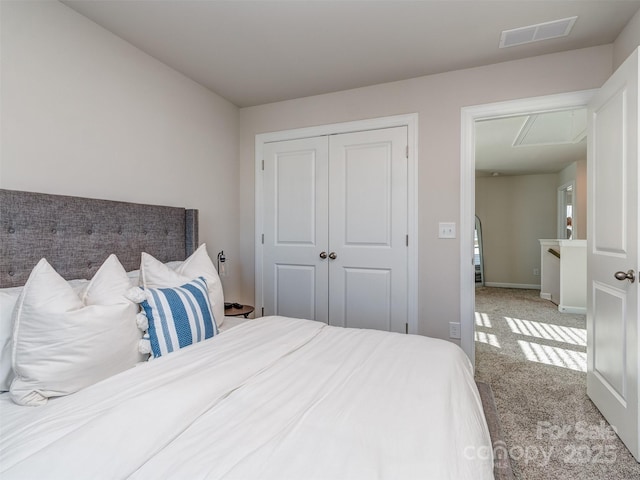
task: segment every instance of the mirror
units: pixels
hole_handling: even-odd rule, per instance
[[[484,267],[482,245],[482,229],[480,219],[476,214],[475,219],[474,244],[474,256],[475,276],[475,280],[476,286],[484,286]]]
[[[558,239],[574,239],[575,223],[574,193],[575,191],[575,182],[570,182],[563,185],[558,189]]]

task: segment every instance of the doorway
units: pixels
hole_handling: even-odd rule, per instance
[[[576,228],[575,207],[576,200],[575,196],[576,192],[576,188],[575,181],[571,182],[568,182],[558,188],[558,239],[575,239],[577,230]]]
[[[495,118],[536,111],[551,112],[588,105],[589,125],[588,184],[589,244],[587,250],[587,331],[590,339],[587,343],[587,357],[586,394],[611,425],[617,427],[616,433],[636,459],[640,459],[638,444],[638,377],[637,349],[638,289],[633,285],[638,256],[637,170],[638,166],[638,50],[636,50],[599,89],[462,109],[461,199],[461,224],[464,228],[461,239],[462,257],[466,259],[472,250],[471,224],[475,207],[473,173],[475,161],[475,122],[479,119]],[[461,262],[461,321],[462,345],[470,354],[471,360],[475,363],[474,324],[474,293],[469,263]]]
[[[526,115],[535,112],[556,112],[585,107],[598,90],[587,90],[578,92],[531,98],[463,108],[461,122],[461,236],[460,241],[462,262],[460,275],[461,327],[461,346],[474,365],[475,361],[475,264],[473,256],[476,208],[475,203],[476,186],[475,181],[476,162],[475,157],[476,135],[476,122],[478,121]]]

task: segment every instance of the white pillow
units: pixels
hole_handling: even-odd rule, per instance
[[[125,271],[115,255],[111,255],[98,270],[81,296],[43,259],[33,269],[15,308],[12,347],[12,364],[15,375],[10,388],[11,396],[15,403],[34,406],[45,404],[49,397],[67,395],[131,367],[143,359],[136,348],[141,335],[136,325],[137,305],[123,296],[131,286]]]
[[[142,285],[146,288],[178,287],[200,276],[205,278],[208,288],[210,301],[217,326],[221,326],[224,321],[224,299],[222,285],[217,271],[206,250],[206,244],[202,244],[189,258],[182,262],[177,262],[168,266],[146,253],[142,253],[141,264],[141,273]]]
[[[0,392],[9,391],[11,382],[13,378],[13,374],[11,358],[11,351],[13,324],[13,311],[23,289],[23,286],[0,289]],[[69,285],[79,294],[84,290],[89,283],[88,279],[69,280]]]
[[[139,280],[140,270],[138,269],[139,270],[135,270],[127,272],[127,275],[130,281],[130,286],[132,287],[136,287],[140,285]]]
[[[8,391],[13,376],[13,372],[11,364],[11,348],[12,326],[12,316],[14,308],[24,287],[13,287],[11,288],[0,289],[0,391]]]
[[[137,287],[141,285],[140,280],[140,270],[139,269],[135,270],[129,271],[127,273],[128,278],[130,279],[131,287]],[[174,269],[182,263],[182,261],[170,261],[165,263],[167,267]]]

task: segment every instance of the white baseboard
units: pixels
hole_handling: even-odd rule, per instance
[[[541,292],[540,295],[541,298],[547,300],[551,301],[552,299],[552,294],[543,292]]]
[[[587,311],[586,307],[579,307],[571,306],[559,305],[557,310],[563,313],[581,314],[586,315]]]
[[[506,288],[525,289],[532,289],[539,290],[541,287],[541,285],[527,284],[500,283],[498,282],[485,282],[485,286],[490,287]]]

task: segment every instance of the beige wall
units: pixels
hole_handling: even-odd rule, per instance
[[[206,242],[211,256],[222,248],[228,254],[230,275],[224,282],[229,296],[238,298],[239,268],[237,206],[239,180],[237,163],[238,109],[225,100],[147,55],[58,2],[8,2],[2,1],[1,74],[1,116],[0,187],[5,188],[199,208],[202,240]]]
[[[562,170],[557,174],[557,181],[559,187],[564,184],[575,180],[576,178],[577,162],[573,162],[573,163],[569,165]]]
[[[540,268],[540,247],[538,239],[546,239],[557,238],[557,190],[566,183],[575,182],[576,239],[586,239],[586,160],[580,160],[571,164],[556,174],[491,177],[476,177],[476,213],[481,220],[483,229],[485,281],[490,284],[499,284],[519,286],[540,286],[540,277],[533,274],[533,268]]]
[[[624,61],[640,44],[640,10],[638,10],[620,34],[613,44],[613,70],[617,69]]]
[[[519,287],[540,285],[540,276],[534,274],[534,269],[540,269],[540,248],[539,239],[555,238],[557,229],[557,194],[558,174],[529,175],[496,177],[476,177],[476,215],[480,218],[482,225],[485,283]]]
[[[461,107],[599,87],[611,74],[612,46],[608,45],[412,79],[352,90],[247,108],[240,109],[240,174],[243,182],[240,194],[241,208],[241,244],[243,263],[243,291],[254,293],[254,143],[256,134],[295,128],[415,112],[419,114],[419,280],[419,333],[448,339],[448,322],[460,320],[459,298],[460,240],[438,240],[437,225],[439,221],[460,220],[460,125]]]

